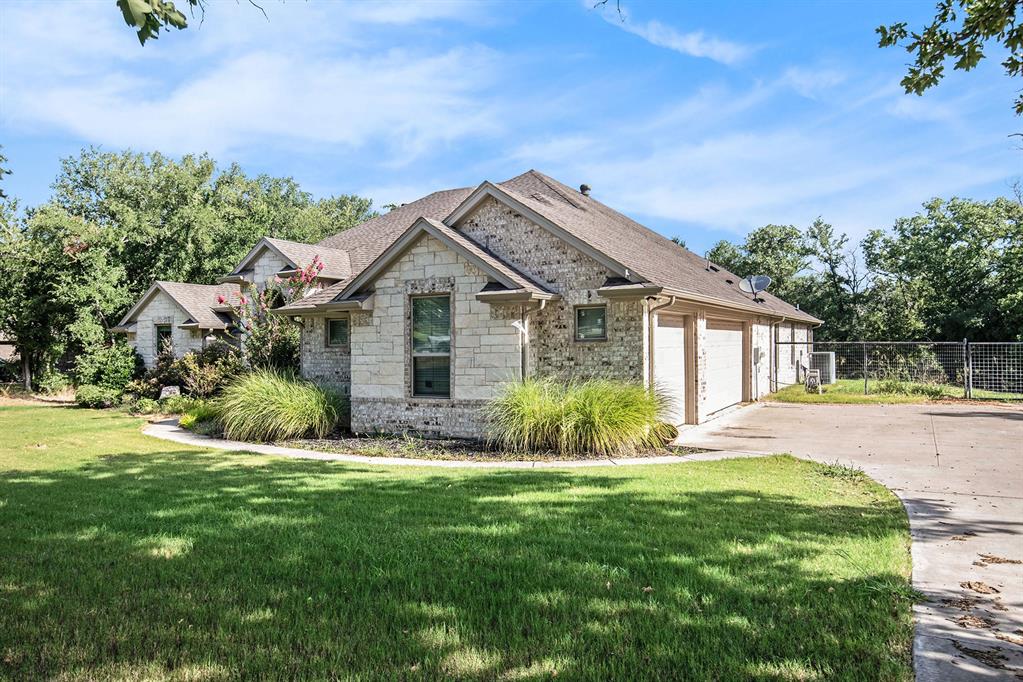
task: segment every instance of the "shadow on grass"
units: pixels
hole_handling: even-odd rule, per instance
[[[906,521],[896,501],[853,491],[847,504],[811,504],[794,495],[771,493],[771,480],[814,475],[811,466],[783,458],[608,473],[380,470],[333,464],[182,451],[107,458],[73,471],[0,474],[0,676],[35,678],[60,674],[74,678],[146,676],[204,678],[548,678],[761,679],[908,679],[909,607],[898,595],[906,580],[893,569],[900,559],[876,559],[905,550]]]

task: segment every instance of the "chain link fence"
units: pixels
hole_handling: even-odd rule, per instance
[[[1004,400],[1023,400],[1023,342],[902,342],[880,341],[828,342],[798,341],[777,341],[776,361],[773,365],[773,382],[777,388],[802,383],[809,369],[819,370],[824,387],[839,385],[839,390],[881,394],[917,394],[935,398],[941,397]]]

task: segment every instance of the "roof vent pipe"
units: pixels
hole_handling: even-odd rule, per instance
[[[579,189],[580,193],[585,196],[589,196],[591,191],[591,190],[590,186],[586,184],[582,184]]]

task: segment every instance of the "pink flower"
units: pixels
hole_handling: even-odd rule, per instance
[[[317,262],[316,267],[317,271],[322,271],[324,264],[321,262]]]
[[[224,304],[226,300],[224,296],[222,295],[218,295],[216,301],[217,299],[218,304]]]
[[[243,305],[247,304],[248,302],[246,297],[245,296],[241,296],[240,299],[240,303]]]

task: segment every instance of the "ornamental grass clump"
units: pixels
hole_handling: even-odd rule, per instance
[[[661,418],[667,408],[665,397],[638,384],[602,379],[565,383],[550,379],[530,379],[523,382],[508,384],[487,409],[491,441],[496,445],[512,451],[549,452],[564,456],[594,455],[603,456],[626,454],[642,449],[662,447],[665,441],[665,430]]]
[[[232,439],[269,442],[309,436],[321,438],[333,430],[344,412],[345,400],[341,394],[287,374],[268,370],[257,370],[241,377],[227,386],[215,404],[225,436]]]

